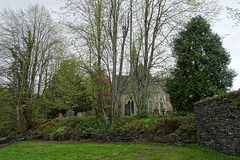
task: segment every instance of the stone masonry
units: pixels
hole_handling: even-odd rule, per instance
[[[194,110],[195,118],[195,122],[197,134],[197,138],[200,144],[210,148],[215,149],[221,152],[231,155],[240,155],[240,90],[233,92],[211,98],[195,103]]]

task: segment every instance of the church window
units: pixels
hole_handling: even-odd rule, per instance
[[[147,100],[147,113],[152,113],[152,101],[151,100]]]

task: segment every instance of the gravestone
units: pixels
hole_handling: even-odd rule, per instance
[[[60,112],[59,115],[58,119],[61,120],[63,116],[62,112],[61,114]]]
[[[74,115],[74,111],[70,110],[69,110],[67,114],[67,117],[73,117]]]
[[[86,117],[86,112],[78,112],[77,115],[77,117]]]

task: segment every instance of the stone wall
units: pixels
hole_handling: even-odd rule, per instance
[[[228,93],[220,96],[216,96],[196,103],[194,107],[195,121],[196,128],[197,134],[197,139],[201,144],[210,148],[215,149],[221,152],[232,155],[240,155],[240,89],[239,91]]]
[[[67,139],[82,141],[86,140],[90,141],[101,142],[146,142],[167,143],[183,144],[192,143],[196,143],[195,138],[195,133],[190,133],[189,130],[177,130],[170,134],[169,133],[165,133],[161,131],[149,134],[150,133],[138,132],[133,132],[117,130],[107,131],[96,131],[92,130],[94,131],[82,131],[69,136]]]

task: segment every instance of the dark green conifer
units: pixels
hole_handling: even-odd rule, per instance
[[[236,76],[236,73],[232,70],[228,68],[230,61],[230,56],[228,52],[223,48],[221,38],[217,34],[213,33],[208,22],[201,16],[196,16],[198,17],[193,18],[177,36],[174,40],[173,54],[176,59],[176,65],[172,72],[170,77],[167,83],[167,88],[170,95],[171,102],[175,110],[180,111],[193,111],[193,105],[194,103],[207,97],[213,96],[215,94],[219,94],[224,93],[229,90],[232,85],[234,77]]]

